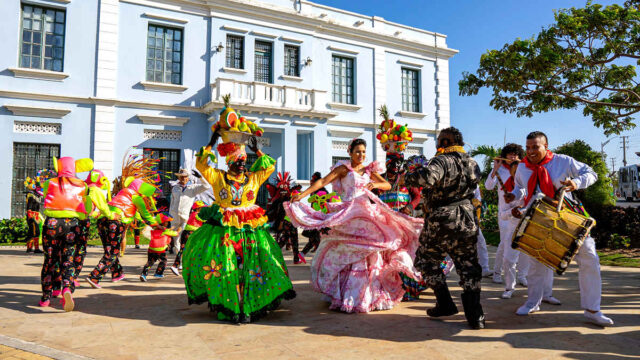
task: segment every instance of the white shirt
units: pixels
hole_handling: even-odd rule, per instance
[[[547,164],[543,165],[547,170],[552,181],[553,185],[556,190],[563,186],[559,181],[564,181],[568,178],[574,181],[578,189],[584,189],[594,184],[597,180],[597,175],[592,168],[587,165],[576,160],[569,156],[560,154],[554,154],[553,158]],[[515,196],[517,200],[522,200],[526,198],[528,189],[528,181],[532,174],[532,170],[528,169],[524,163],[520,163],[515,174],[515,186],[512,192]],[[536,188],[536,193],[540,191],[539,183]],[[567,192],[567,197],[572,198],[571,194]]]
[[[500,185],[499,187],[497,176],[489,175],[485,183],[485,188],[488,190],[493,190],[498,184],[498,216],[500,220],[511,220],[515,219],[512,215],[511,210],[516,207],[518,207],[523,203],[520,201],[514,201],[510,203],[506,203],[504,199],[505,192]],[[505,166],[500,165],[497,172],[503,182],[506,182],[511,176],[510,170],[504,167]]]
[[[196,195],[204,192],[210,188],[209,184],[199,179],[199,183],[193,184],[189,184],[183,187],[180,184],[173,186],[171,196],[170,210],[169,211],[174,220],[179,223],[182,222],[186,223],[189,217],[191,209],[195,200]]]

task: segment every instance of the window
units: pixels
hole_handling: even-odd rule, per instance
[[[20,59],[20,67],[26,68],[50,70],[59,72],[63,72],[65,24],[65,11],[24,4],[22,4],[22,25]]]
[[[12,187],[11,216],[14,217],[18,216],[21,217],[25,216],[26,200],[26,193],[24,184],[24,180],[28,177],[34,178],[38,170],[45,169],[53,169],[53,157],[60,158],[60,144],[19,143],[13,143],[13,164]]]
[[[254,77],[255,81],[269,83],[273,83],[272,70],[272,43],[260,41],[255,41],[255,52],[254,73]]]
[[[354,99],[354,59],[352,58],[343,57],[334,55],[333,58],[332,68],[333,82],[333,101],[338,103],[355,104]]]
[[[182,84],[182,54],[183,34],[182,30],[154,25],[149,24],[148,29],[147,64],[146,71],[146,80],[155,82],[175,84]]]
[[[420,112],[419,95],[419,71],[417,70],[402,68],[402,107],[403,111]]]
[[[299,77],[299,46],[285,45],[284,48],[284,75],[290,76]]]
[[[180,154],[181,150],[177,149],[165,149],[145,148],[143,151],[143,155],[154,159],[161,159],[158,165],[158,170],[161,175],[161,186],[160,186],[165,197],[170,201],[172,185],[168,182],[171,180],[176,180],[173,174],[178,172],[180,169]]]
[[[313,171],[313,133],[297,133],[297,178],[300,180],[309,180]]]
[[[226,67],[240,69],[244,69],[244,60],[243,62],[244,54],[244,38],[239,36],[227,35],[227,42],[226,63]]]

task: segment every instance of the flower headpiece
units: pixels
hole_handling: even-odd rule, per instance
[[[398,124],[392,119],[389,118],[389,114],[386,105],[382,105],[379,109],[379,113],[384,119],[378,129],[377,139],[379,140],[386,153],[397,153],[401,154],[406,148],[407,144],[413,140],[413,136],[411,130],[409,130],[407,125],[402,126]]]

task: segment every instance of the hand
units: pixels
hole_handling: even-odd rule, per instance
[[[577,190],[577,185],[573,180],[569,179],[565,181],[560,181],[561,184],[565,186],[566,193],[567,192],[573,192],[571,191]]]
[[[511,193],[507,193],[504,195],[504,199],[506,203],[510,203],[514,201],[515,199],[515,195]]]
[[[377,188],[377,184],[373,182],[371,182],[366,185],[366,188],[370,191],[375,190],[373,189]]]
[[[411,216],[412,214],[412,213],[411,209],[407,206],[406,206],[404,207],[400,210],[400,211],[406,215]]]
[[[407,173],[403,173],[399,175],[398,181],[398,185],[401,187],[405,186],[405,174]]]
[[[212,147],[216,144],[220,136],[219,132],[219,128],[217,128],[212,135],[209,144],[206,146]]]
[[[290,202],[296,202],[300,201],[303,197],[301,193],[297,193],[297,194],[292,195]]]
[[[518,219],[522,218],[523,215],[519,208],[513,208],[511,211],[513,217],[518,218]]]
[[[199,172],[195,170],[192,170],[192,175],[197,178],[201,178],[201,176]]]
[[[257,153],[259,150],[258,141],[256,136],[251,136],[249,140],[248,145],[249,148],[252,152]]]

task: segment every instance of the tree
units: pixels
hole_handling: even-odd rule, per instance
[[[501,152],[501,148],[496,148],[490,145],[481,145],[476,148],[472,149],[469,155],[473,157],[478,156],[484,156],[483,164],[482,166],[483,170],[482,175],[483,173],[483,178],[486,178],[488,174],[492,171],[494,158],[500,156]]]
[[[584,8],[563,9],[555,12],[555,23],[546,28],[534,37],[525,40],[517,39],[512,44],[505,44],[501,50],[491,50],[481,56],[479,67],[475,75],[465,72],[458,85],[460,95],[476,95],[481,88],[485,87],[493,90],[490,104],[494,109],[529,117],[536,113],[562,109],[576,109],[583,106],[584,116],[590,116],[596,126],[604,129],[605,134],[618,134],[635,126],[632,115],[640,111],[640,90],[635,65],[640,63],[640,0],[627,0],[623,6],[617,5],[604,6],[588,2]]]
[[[567,143],[554,150],[555,153],[568,155],[579,161],[589,165],[598,174],[598,181],[586,189],[577,191],[578,198],[582,200],[587,210],[606,205],[616,205],[616,200],[612,192],[612,182],[608,175],[608,170],[600,152],[594,151],[588,144],[581,140],[575,140],[575,141]]]

